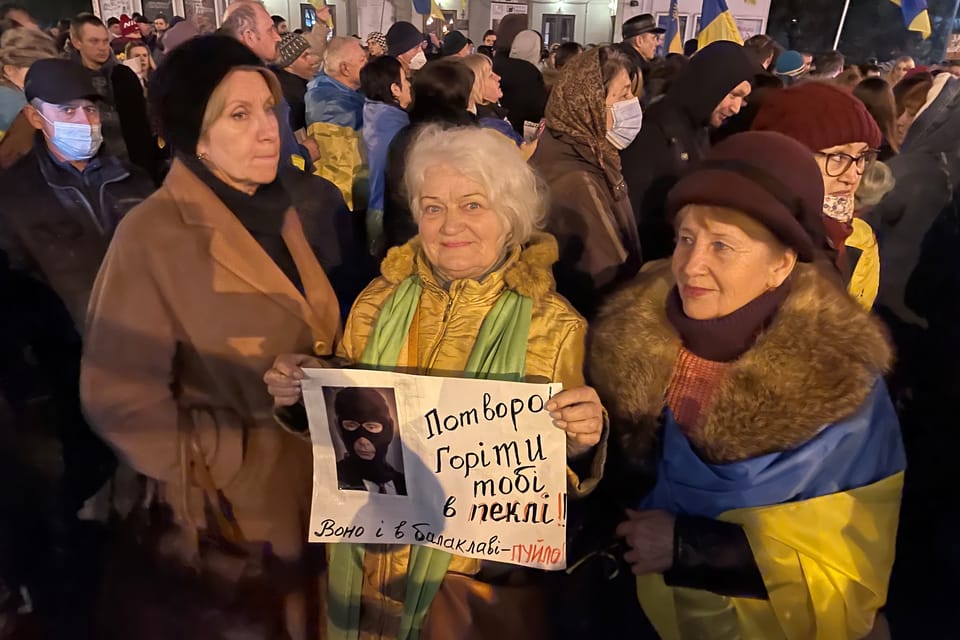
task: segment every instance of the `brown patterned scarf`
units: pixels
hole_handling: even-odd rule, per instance
[[[616,199],[620,199],[626,192],[622,174],[619,153],[606,138],[606,95],[602,79],[598,47],[576,57],[565,66],[559,82],[553,89],[546,108],[546,125],[553,131],[564,134],[572,140],[577,151],[583,158],[603,171],[611,191]]]

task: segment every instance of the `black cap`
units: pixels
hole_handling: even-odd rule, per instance
[[[444,56],[451,56],[459,53],[469,44],[467,39],[460,31],[451,31],[444,37],[441,49],[441,54]]]
[[[135,18],[135,21],[139,24],[152,24],[152,21],[151,21],[144,16],[140,15]]]
[[[409,51],[422,42],[424,36],[414,25],[409,22],[401,21],[393,24],[389,29],[386,34],[387,51],[388,55],[396,57]]]
[[[24,91],[27,102],[37,99],[53,104],[66,104],[74,100],[83,99],[97,100],[101,98],[93,84],[91,72],[78,64],[64,59],[53,58],[35,61],[30,67],[25,79]]]
[[[666,30],[658,26],[654,17],[652,14],[642,14],[634,17],[623,23],[622,28],[622,38],[625,40],[645,33],[664,34]]]

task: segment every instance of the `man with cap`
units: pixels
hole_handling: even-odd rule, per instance
[[[627,54],[640,70],[645,84],[648,80],[652,66],[656,58],[656,53],[665,29],[658,27],[653,14],[642,14],[633,17],[623,23],[622,28],[622,41],[619,46],[620,50]]]
[[[320,68],[321,59],[316,55],[303,35],[290,32],[282,37],[277,58],[272,67],[280,83],[284,97],[290,106],[289,123],[295,132],[306,128],[305,113],[305,96],[308,82],[314,79]]]
[[[387,462],[386,457],[390,445],[394,438],[395,425],[383,396],[375,389],[353,387],[341,389],[333,402],[337,429],[346,449],[345,455],[337,464],[338,487],[342,490],[355,490],[392,495],[407,495],[404,475],[395,469]]]
[[[366,188],[355,191],[354,187],[362,180],[364,184],[367,171],[362,151],[361,129],[362,131],[364,97],[360,90],[360,71],[367,63],[367,55],[357,38],[350,36],[340,36],[330,39],[325,54],[323,71],[308,84],[305,102],[307,136],[317,144],[320,156],[314,164],[314,172],[337,185],[351,211],[365,210],[367,197]]]
[[[90,290],[110,238],[121,217],[154,190],[151,182],[103,147],[100,111],[102,98],[94,86],[90,73],[66,60],[49,59],[34,62],[25,81],[26,118],[37,131],[33,150],[2,175],[1,188],[4,194],[3,245],[14,265],[27,267],[56,292],[72,315],[78,332],[82,330]]]
[[[387,53],[387,44],[385,35],[380,32],[372,32],[367,35],[366,43],[368,55],[370,59],[384,55]]]
[[[751,90],[751,83],[762,69],[743,47],[732,42],[720,41],[709,45],[700,51],[677,77],[664,97],[649,108],[645,115],[642,129],[633,142],[621,152],[622,170],[638,225],[644,260],[654,260],[670,256],[673,251],[674,232],[665,215],[664,206],[666,194],[679,177],[705,156],[710,146],[709,134],[739,112]]]
[[[35,61],[26,77],[24,114],[37,131],[32,150],[0,176],[4,205],[0,211],[0,271],[12,270],[2,276],[6,306],[2,352],[6,379],[17,370],[18,350],[29,354],[31,375],[17,379],[17,403],[30,407],[25,416],[33,458],[57,459],[52,469],[42,464],[47,487],[30,510],[34,515],[43,512],[40,528],[32,533],[31,545],[19,550],[27,555],[30,569],[42,583],[27,582],[39,616],[55,628],[52,637],[94,637],[81,618],[97,590],[96,572],[87,571],[81,559],[94,552],[88,546],[100,535],[94,522],[81,524],[75,514],[108,480],[116,465],[114,455],[90,429],[78,405],[81,342],[89,296],[113,232],[120,218],[154,191],[152,180],[119,160],[101,144],[99,106],[102,102],[88,71],[64,59]],[[9,322],[14,311],[28,311],[28,326],[17,332],[17,324]],[[24,280],[30,287],[14,287],[13,275]],[[56,585],[45,584],[43,575],[56,576]]]
[[[412,23],[401,21],[393,24],[386,34],[387,54],[397,58],[408,77],[426,64],[427,59],[423,49],[423,35]]]
[[[460,31],[451,31],[444,37],[441,49],[441,56],[459,58],[465,57],[471,54],[471,48],[468,40]]]
[[[790,86],[796,83],[807,71],[807,65],[802,54],[794,50],[788,50],[778,57],[774,70],[776,77],[781,80],[784,86]]]

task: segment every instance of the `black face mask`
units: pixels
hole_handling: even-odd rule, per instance
[[[363,478],[380,484],[392,479],[392,470],[386,462],[386,457],[390,444],[393,439],[395,426],[391,418],[385,402],[379,393],[370,389],[347,388],[338,394],[335,404],[339,432],[346,448],[348,458]],[[367,439],[375,449],[375,456],[370,461],[360,457],[355,450],[355,444],[362,438]]]

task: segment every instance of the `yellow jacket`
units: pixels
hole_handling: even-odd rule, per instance
[[[880,260],[877,239],[870,225],[859,217],[852,220],[853,231],[846,241],[848,259],[853,267],[852,274],[848,287],[848,292],[867,311],[871,310],[878,293],[880,274]]]
[[[556,291],[551,269],[558,256],[557,242],[549,234],[538,234],[522,249],[516,248],[501,267],[481,280],[456,280],[446,289],[439,284],[421,250],[418,238],[390,251],[381,266],[382,276],[373,281],[360,295],[349,315],[338,355],[359,361],[383,304],[405,278],[415,273],[420,276],[423,289],[416,321],[417,345],[415,359],[409,352],[409,342],[402,349],[398,360],[400,364],[416,362],[417,367],[438,375],[459,375],[464,369],[483,320],[502,292],[509,288],[534,300],[526,359],[526,380],[533,382],[558,381],[570,389],[584,384],[583,369],[587,323]],[[394,638],[403,606],[410,547],[366,545],[361,616],[361,638]],[[572,497],[584,495],[594,488],[602,472],[605,455],[605,443],[601,443],[594,456],[589,479],[580,479],[568,468],[569,492]],[[479,560],[454,556],[450,566],[450,573],[469,576],[477,573],[482,565]]]

